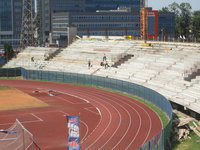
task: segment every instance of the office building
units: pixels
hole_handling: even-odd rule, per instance
[[[77,35],[81,36],[86,35],[90,36],[90,35],[111,36],[123,36],[125,35],[140,36],[140,24],[139,26],[140,19],[139,12],[136,8],[135,12],[133,9],[117,9],[119,10],[108,11],[88,12],[82,13],[78,12],[74,13],[75,12],[63,13],[53,13],[52,16],[52,40],[54,44],[56,39],[57,41],[65,39],[66,41],[68,34],[67,27],[76,27],[77,29]]]
[[[0,3],[0,47],[3,48],[3,44],[7,42],[10,42],[13,38],[13,14],[12,16],[13,12],[13,1],[11,0],[1,0]]]
[[[15,49],[17,49],[19,47],[20,41],[21,25],[22,11],[22,0],[1,0],[0,3],[0,47],[3,48],[4,43],[9,43]]]
[[[175,15],[174,13],[166,12],[168,13],[160,12],[158,14],[158,35],[161,40],[168,40],[169,37],[171,39],[175,37]]]
[[[135,21],[137,20],[138,22],[137,23],[133,22],[139,27],[139,23],[139,18],[138,20],[140,8],[140,0],[106,0],[51,0],[43,0],[43,29],[44,37],[43,41],[48,42],[50,41],[49,36],[52,31],[52,21],[51,19],[53,14],[58,13],[70,13],[74,16],[71,20],[71,24],[78,25],[77,28],[77,34],[81,36],[82,35],[86,34],[85,28],[88,28],[90,30],[90,34],[95,35],[102,35],[104,31],[100,31],[104,28],[111,28],[109,29],[118,27],[117,32],[121,27],[121,31],[120,31],[115,34],[114,31],[116,29],[113,29],[113,31],[108,32],[109,35],[122,35],[122,31],[128,26],[129,26],[129,28],[134,26],[129,24],[125,25],[124,24],[120,22],[120,18],[126,18],[121,16],[117,20],[117,16],[120,11],[122,11],[121,15],[126,15],[126,13],[123,14],[124,9],[123,11],[116,9],[123,8],[127,8],[131,9],[134,13],[132,17],[132,18],[136,17],[138,19],[131,19]],[[129,19],[125,19],[127,24],[128,20],[131,21],[130,16],[131,14],[130,11],[128,15]],[[100,17],[96,18],[102,14],[102,15],[106,17],[103,19]],[[111,14],[112,14],[111,18],[111,19],[105,18]],[[82,19],[78,20],[77,17],[79,16],[85,19]],[[99,31],[95,31],[95,28],[100,28]],[[137,31],[134,31],[135,35],[138,35]],[[101,25],[101,27],[98,27],[99,22]],[[115,21],[115,24],[110,24]],[[85,20],[87,23],[83,24]],[[98,14],[97,15],[94,14],[98,12]],[[94,16],[94,18],[89,17],[92,16]],[[106,23],[110,23],[107,25],[106,27]]]
[[[21,27],[22,19],[22,0],[0,0],[0,48],[3,49],[4,42],[5,43],[9,43],[15,50],[19,48],[20,44]],[[35,17],[36,8],[37,6],[37,10],[40,6],[38,5],[40,4],[39,1],[41,0],[35,0],[31,1],[34,3],[32,4],[33,10],[33,17]]]

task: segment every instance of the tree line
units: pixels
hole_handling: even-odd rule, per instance
[[[164,7],[158,12],[173,12],[175,15],[175,37],[178,38],[183,38],[192,39],[194,38],[199,39],[200,37],[200,10],[194,11],[192,11],[192,7],[191,7],[190,3],[183,3],[179,4],[175,2],[171,3],[173,4],[168,5],[168,7]]]

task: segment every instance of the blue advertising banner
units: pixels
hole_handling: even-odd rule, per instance
[[[68,131],[68,150],[80,150],[80,138],[79,134],[80,136],[79,131],[79,116],[68,116],[67,114],[66,119],[67,117]]]

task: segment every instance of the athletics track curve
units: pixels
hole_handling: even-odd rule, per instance
[[[114,93],[98,89],[74,85],[57,83],[19,80],[0,80],[0,85],[6,85],[14,87],[48,104],[50,107],[24,109],[5,111],[0,111],[0,128],[5,128],[10,126],[12,122],[14,122],[15,118],[19,118],[23,125],[34,135],[35,141],[40,147],[43,150],[63,150],[67,149],[67,125],[65,115],[80,115],[81,147],[84,150],[132,150],[136,149],[156,135],[162,130],[162,125],[160,120],[156,113],[142,103],[127,97]],[[33,91],[40,90],[54,90],[58,95],[51,97],[45,93],[33,93]]]

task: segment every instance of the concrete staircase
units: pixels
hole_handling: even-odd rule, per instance
[[[123,58],[119,59],[120,60],[116,62],[111,66],[117,68],[119,66],[130,59],[131,58],[135,56],[133,55],[127,54],[129,55],[124,56]]]
[[[64,50],[60,48],[58,49],[46,58],[45,60],[48,61],[52,59],[57,56],[57,55],[63,51]]]

